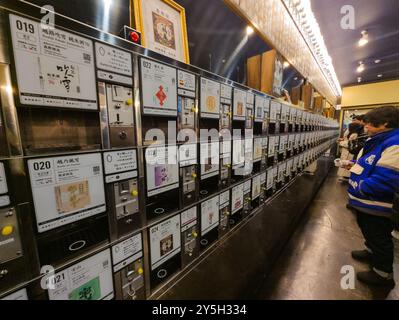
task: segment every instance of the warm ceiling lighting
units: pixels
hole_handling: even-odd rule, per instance
[[[381,61],[381,59],[377,59],[373,62],[375,62],[375,64],[379,64]]]
[[[369,41],[368,32],[365,30],[361,32],[362,36],[358,43],[359,46],[362,47],[366,45],[366,43],[367,45]]]
[[[254,29],[250,26],[247,26],[246,32],[248,36],[252,35],[254,33]]]
[[[377,76],[378,78],[382,78],[384,76],[382,74],[378,74]]]
[[[284,3],[292,18],[303,36],[315,58],[320,69],[334,94],[338,97],[342,95],[342,90],[333,65],[332,60],[329,54],[323,37],[321,33],[319,25],[312,9],[311,0],[282,0]],[[275,0],[267,0],[272,2]]]
[[[284,61],[283,66],[284,68],[288,68],[290,65],[291,64],[287,61]]]
[[[365,66],[363,62],[361,60],[359,63],[359,67],[358,65],[357,70],[358,73],[362,73],[365,69]]]
[[[361,76],[360,78],[359,76],[357,80],[359,84],[362,80]]]

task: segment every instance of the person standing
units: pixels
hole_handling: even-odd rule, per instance
[[[394,262],[393,269],[394,275],[395,287],[390,293],[387,300],[399,300],[399,193],[396,193],[394,201],[393,211],[392,218],[394,229],[392,234],[394,245]]]
[[[378,285],[393,286],[393,260],[394,251],[392,238],[393,226],[390,218],[392,214],[394,195],[399,189],[399,108],[388,106],[376,109],[368,113],[365,118],[366,125],[365,127],[370,137],[366,142],[356,161],[350,170],[351,174],[348,187],[349,201],[349,208],[357,214],[357,221],[365,240],[366,250],[352,251],[352,257],[357,260],[371,263],[372,268],[369,272],[357,272],[357,277],[360,281],[372,285]]]

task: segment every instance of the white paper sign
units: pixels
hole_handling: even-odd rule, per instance
[[[206,201],[201,204],[201,235],[203,236],[215,228],[219,225],[219,196],[218,196]]]
[[[7,195],[3,196],[0,196],[0,207],[8,206],[10,203],[10,197]]]
[[[96,60],[97,68],[108,71],[123,75],[132,76],[132,56],[129,52],[97,42],[95,44],[96,56]]]
[[[288,142],[288,136],[286,135],[282,135],[284,136],[280,136],[279,148],[279,152],[284,152],[286,150]]]
[[[50,300],[107,300],[112,299],[114,295],[113,288],[111,257],[110,250],[108,249],[55,274],[53,280],[51,280],[55,286],[55,289],[49,289],[48,292]]]
[[[269,158],[270,157],[275,155],[276,146],[278,146],[279,141],[279,137],[277,136],[269,136],[268,154]]]
[[[268,173],[264,172],[260,175],[260,180],[261,184],[267,183],[266,182],[266,178],[267,174]]]
[[[219,197],[219,201],[220,209],[222,209],[230,204],[230,191],[226,191],[222,193],[221,193]]]
[[[245,141],[243,140],[233,140],[233,157],[232,155],[233,168],[240,166],[245,163]]]
[[[25,288],[22,289],[17,291],[1,299],[0,300],[16,301],[19,300],[28,300],[27,292]]]
[[[221,86],[221,98],[228,100],[231,100],[232,98],[232,94],[233,90],[231,86],[223,84]]]
[[[137,170],[137,154],[136,150],[118,150],[120,151],[106,152],[103,154],[104,162],[104,170],[106,175],[134,170]]]
[[[274,179],[273,172],[273,168],[271,168],[267,170],[267,182],[266,186],[267,190],[270,190],[273,186]]]
[[[194,74],[186,72],[182,70],[178,70],[178,86],[179,88],[191,91],[195,91],[196,89],[196,78]]]
[[[214,118],[218,119],[220,115],[220,93],[221,87],[220,83],[205,78],[201,78],[201,118]]]
[[[288,106],[284,104],[282,104],[281,111],[281,121],[284,122],[288,120],[289,112],[289,106]]]
[[[182,167],[197,164],[198,160],[197,159],[197,145],[195,144],[184,144],[180,146],[179,147],[179,161],[180,167]]]
[[[127,259],[132,256],[133,256],[143,250],[142,245],[142,238],[141,233],[138,234],[133,236],[117,244],[112,247],[112,251],[113,265],[115,265]]]
[[[22,104],[94,110],[97,110],[97,95],[95,78],[93,44],[91,40],[76,35],[59,29],[41,28],[38,22],[10,14],[10,24],[20,101]]]
[[[263,138],[255,138],[254,141],[254,157],[253,155],[254,161],[258,161],[261,160],[262,156],[262,150]]]
[[[281,109],[281,104],[275,101],[271,101],[270,106],[270,121],[272,122],[276,122],[279,115],[280,115]]]
[[[184,231],[184,227],[191,225],[195,222],[196,224],[197,216],[197,207],[193,207],[193,208],[187,210],[182,213],[181,214],[181,221],[182,231]]]
[[[101,154],[95,153],[96,154],[75,155],[36,159],[29,160],[28,165],[36,217],[37,225],[39,233],[47,231],[106,211],[103,178],[103,171],[101,158]]]
[[[287,162],[286,173],[287,175],[291,174],[293,166],[293,161],[294,161],[293,159],[289,159]]]
[[[6,194],[8,191],[7,183],[6,178],[4,166],[4,164],[0,162],[0,195],[2,194]]]
[[[258,175],[252,179],[252,200],[253,200],[259,197],[261,193],[261,175]]]
[[[219,174],[219,159],[220,155],[219,148],[219,142],[201,144],[200,147],[201,179],[203,180]]]
[[[245,91],[238,89],[234,89],[233,111],[233,118],[234,120],[238,120],[245,121],[246,111],[246,100],[247,96]]]
[[[146,159],[147,195],[149,196],[153,196],[179,187],[179,175],[177,153],[177,146],[169,146],[167,147],[150,147],[146,149]]]
[[[249,106],[247,107],[253,108],[254,103],[255,99],[255,95],[251,92],[247,92],[247,94],[246,101]]]
[[[158,115],[177,116],[177,80],[176,69],[154,61],[142,58],[141,61],[141,82],[142,86],[143,108],[144,114],[153,115]]]
[[[241,184],[233,188],[232,189],[232,195],[231,210],[233,214],[243,208],[244,187],[244,184]]]
[[[264,112],[265,98],[257,95],[255,98],[255,122],[262,122],[264,118]]]
[[[181,251],[181,237],[180,214],[162,222],[154,227],[150,228],[149,232],[150,240],[151,262],[151,269],[154,270],[168,260],[177,254]]]

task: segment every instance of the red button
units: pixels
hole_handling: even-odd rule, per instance
[[[133,42],[137,43],[139,41],[140,37],[138,33],[136,32],[132,32],[134,31],[130,32],[130,38]]]

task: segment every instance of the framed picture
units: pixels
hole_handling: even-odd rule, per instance
[[[183,7],[171,0],[132,0],[134,26],[132,26],[142,33],[142,45],[147,48],[154,51],[179,61],[189,64],[189,55],[187,31],[185,11]]]

